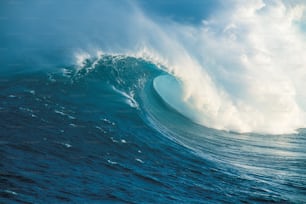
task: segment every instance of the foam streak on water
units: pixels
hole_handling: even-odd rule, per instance
[[[203,1],[169,0],[140,1],[136,0],[100,1],[69,0],[59,1],[18,0],[14,1],[1,1],[0,64],[0,203],[306,203],[306,132],[305,127],[306,91],[306,80],[305,0],[207,0]],[[177,11],[172,19],[172,13],[161,11],[168,6]],[[185,19],[190,10],[194,20]],[[201,15],[194,11],[201,8],[206,15]]]
[[[164,23],[156,22],[141,13],[137,13],[136,27],[140,27],[141,33],[139,37],[141,42],[135,50],[126,53],[131,56],[141,57],[162,65],[165,70],[179,79],[183,84],[183,95],[182,100],[194,109],[190,114],[197,122],[213,128],[243,132],[252,132],[278,134],[295,132],[296,129],[304,127],[306,123],[305,110],[305,94],[303,90],[305,86],[306,66],[305,54],[306,41],[303,29],[305,3],[297,2],[253,0],[243,4],[239,1],[226,1],[222,10],[214,12],[210,18],[206,19],[199,25],[188,25],[168,22]]]
[[[239,1],[233,0],[223,3],[220,9],[212,13],[210,17],[203,20],[201,24],[192,25],[169,21],[161,22],[144,14],[139,7],[133,12],[130,19],[134,26],[134,30],[126,32],[137,38],[137,44],[121,49],[112,49],[104,52],[98,51],[92,55],[101,56],[102,52],[117,56],[125,55],[144,59],[153,62],[182,82],[182,101],[193,108],[188,115],[198,123],[212,128],[242,132],[251,132],[275,134],[294,133],[297,129],[305,127],[306,121],[305,109],[306,105],[304,87],[305,87],[306,65],[305,54],[306,41],[303,29],[305,2],[291,2],[277,0],[273,1],[253,0],[243,4]],[[90,58],[89,53],[77,54],[77,64],[83,66],[86,59]]]

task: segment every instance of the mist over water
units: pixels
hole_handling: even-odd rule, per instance
[[[107,202],[139,203],[303,203],[306,198],[306,159],[305,121],[306,97],[306,77],[305,0],[281,0],[212,0],[200,1],[172,0],[167,1],[157,0],[68,0],[64,1],[52,0],[1,0],[0,8],[0,203],[50,203],[70,202],[75,203]]]
[[[243,5],[238,1],[233,1],[226,3],[226,9],[215,11],[199,25],[185,25],[171,24],[170,26],[158,25],[161,31],[160,43],[153,43],[148,40],[149,54],[161,61],[173,75],[179,78],[184,84],[184,101],[195,110],[192,117],[195,121],[210,127],[241,132],[253,132],[279,134],[292,132],[305,126],[305,95],[303,91],[305,74],[305,36],[301,27],[304,17],[305,4],[287,4],[281,1],[249,1]]]
[[[18,60],[38,62],[39,66],[54,67],[54,60],[60,64],[74,63],[73,56],[96,56],[99,52],[141,57],[162,65],[164,70],[178,78],[183,84],[183,100],[193,111],[191,119],[208,127],[241,132],[253,132],[279,134],[292,132],[305,126],[305,94],[302,87],[305,87],[305,34],[303,30],[305,3],[301,2],[275,0],[271,1],[255,0],[246,2],[236,1],[195,3],[177,2],[175,10],[167,9],[172,3],[132,1],[65,1],[58,8],[58,3],[53,1],[11,2],[4,2],[2,25],[3,47],[9,47],[1,50],[2,60],[6,60],[11,65],[18,65]],[[29,57],[23,57],[27,53],[34,53]],[[190,8],[185,12],[181,9]]]

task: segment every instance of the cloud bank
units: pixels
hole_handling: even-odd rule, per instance
[[[206,18],[195,21],[182,21],[178,18],[169,18],[161,14],[147,11],[140,2],[123,0],[115,1],[67,1],[63,2],[49,1],[33,1],[29,4],[22,1],[15,5],[3,5],[1,38],[2,46],[0,64],[6,65],[18,60],[30,59],[31,63],[46,64],[66,64],[73,59],[73,54],[78,54],[78,61],[84,56],[89,57],[97,53],[118,53],[147,59],[163,65],[165,70],[179,79],[183,84],[183,100],[193,111],[189,114],[192,119],[199,123],[213,128],[243,132],[254,132],[278,134],[289,133],[306,126],[305,110],[306,106],[306,92],[302,90],[306,85],[306,66],[305,9],[306,3],[302,1],[258,0],[241,1],[237,0],[219,1],[218,6],[209,11],[204,10],[210,14],[196,16]]]

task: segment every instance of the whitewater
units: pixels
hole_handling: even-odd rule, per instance
[[[140,30],[136,35],[139,41],[132,50],[116,52],[124,55],[142,58],[160,65],[164,70],[178,79],[182,84],[182,95],[180,100],[189,107],[188,117],[200,124],[217,129],[241,132],[251,132],[275,134],[294,133],[297,129],[305,127],[305,95],[302,87],[305,87],[305,38],[303,26],[305,4],[288,5],[280,1],[263,2],[258,0],[242,4],[238,0],[227,3],[232,6],[194,26],[169,22],[161,24],[148,18],[140,11],[135,12],[133,19],[133,29]],[[75,54],[79,65],[83,61],[91,55],[86,52]],[[99,55],[100,51],[93,55]]]
[[[304,203],[306,199],[306,135],[305,131],[306,121],[306,54],[305,15],[306,3],[301,0],[241,0],[191,2],[185,1],[156,1],[152,2],[136,0],[102,1],[27,1],[20,0],[15,2],[3,1],[0,10],[0,159],[0,203],[196,203]]]

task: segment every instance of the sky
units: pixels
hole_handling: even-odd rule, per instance
[[[186,1],[180,0],[172,1],[126,0],[68,0],[64,1],[54,0],[1,0],[0,13],[0,72],[4,73],[8,71],[26,72],[35,69],[52,69],[75,64],[76,60],[99,53],[116,53],[139,57],[164,65],[166,71],[181,80],[184,85],[184,101],[195,109],[194,118],[205,125],[219,129],[233,129],[237,131],[260,131],[272,133],[281,133],[290,132],[306,124],[305,109],[306,105],[304,92],[306,72],[305,66],[306,62],[305,17],[306,2],[301,0],[268,0]]]

